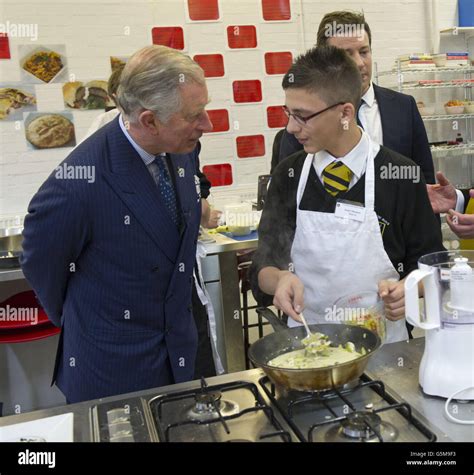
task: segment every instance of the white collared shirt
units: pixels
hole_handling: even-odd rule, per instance
[[[369,152],[370,142],[368,134],[364,131],[362,131],[362,135],[358,143],[349,153],[342,157],[337,158],[333,156],[328,152],[324,150],[318,152],[314,154],[313,165],[320,181],[323,183],[322,175],[325,168],[334,161],[341,161],[352,171],[353,175],[349,185],[349,189],[356,184],[365,172],[367,165],[367,159]],[[377,149],[375,155],[379,152]]]
[[[155,167],[157,167],[156,163],[154,163],[156,156],[146,151],[135,142],[129,133],[126,127],[123,122],[123,116],[124,115],[120,114],[119,119],[119,124],[122,131],[127,139],[140,156],[147,168],[155,182],[158,186],[158,174],[156,171]],[[166,160],[166,153],[160,153],[159,155],[164,162],[168,169],[168,166]]]
[[[377,143],[383,145],[383,133],[380,113],[374,90],[373,84],[371,83],[369,88],[366,93],[362,97],[363,102],[359,110],[359,119],[362,126],[369,135],[372,140]]]

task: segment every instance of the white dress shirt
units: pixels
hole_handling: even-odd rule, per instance
[[[357,144],[349,153],[342,157],[336,158],[324,149],[314,154],[313,165],[320,181],[324,184],[322,177],[323,172],[326,167],[334,161],[341,161],[351,170],[353,174],[349,185],[349,189],[356,184],[365,172],[367,164],[367,159],[369,152],[369,138],[366,132],[362,131],[362,136]],[[379,146],[375,154],[377,154],[381,146]]]
[[[363,102],[359,110],[358,116],[361,124],[364,129],[369,135],[374,142],[383,145],[383,133],[380,113],[374,90],[373,84],[371,83],[369,88],[362,97]]]

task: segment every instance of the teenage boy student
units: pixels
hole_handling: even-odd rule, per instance
[[[417,266],[418,258],[427,253],[443,250],[440,228],[429,201],[424,180],[419,168],[413,161],[375,142],[356,122],[356,111],[361,95],[361,75],[354,61],[340,48],[327,46],[312,49],[299,57],[283,79],[286,101],[285,109],[289,119],[287,131],[295,136],[304,149],[283,161],[274,171],[259,229],[259,246],[254,257],[252,272],[254,287],[273,297],[273,303],[290,317],[288,325],[293,326],[299,323],[302,310],[308,322],[327,322],[328,311],[337,299],[345,295],[368,290],[377,291],[384,301],[387,321],[387,342],[408,339],[404,315],[404,277]]]

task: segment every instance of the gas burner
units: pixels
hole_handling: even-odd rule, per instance
[[[341,423],[343,434],[351,438],[368,439],[374,436],[376,431],[378,432],[381,422],[380,416],[371,412],[361,411],[349,414]]]
[[[349,429],[349,430],[353,435],[349,435],[347,432],[347,426],[343,427],[344,421],[339,424],[336,423],[329,428],[324,434],[321,434],[322,440],[317,436],[314,441],[337,442],[380,442],[380,440],[376,434],[370,429],[368,430],[360,427]],[[382,421],[377,429],[381,437],[384,442],[395,442],[399,441],[399,432],[396,427],[389,423]],[[359,432],[362,436],[354,435]]]
[[[234,402],[230,400],[222,399],[222,394],[219,390],[213,392],[203,392],[199,393],[194,396],[195,402],[194,406],[187,411],[187,415],[190,420],[203,421],[212,420],[221,417],[226,417],[239,413],[239,406]]]

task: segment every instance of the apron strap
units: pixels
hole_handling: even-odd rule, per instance
[[[368,141],[368,153],[365,178],[365,207],[367,211],[374,211],[375,193],[375,178],[374,163],[375,157],[378,153],[380,149],[380,145],[371,140],[367,133],[363,131],[363,139]]]

